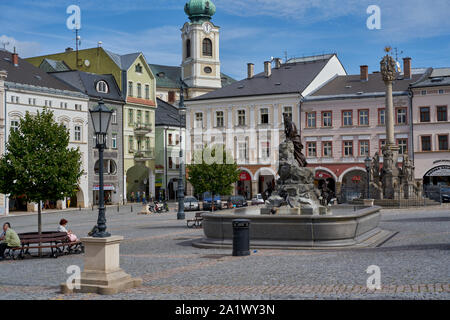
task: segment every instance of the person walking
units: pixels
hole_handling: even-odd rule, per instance
[[[2,241],[0,244],[0,259],[4,259],[4,254],[5,250],[9,248],[20,247],[21,244],[20,239],[16,232],[12,229],[10,224],[11,223],[8,222],[4,223],[3,228],[4,235],[0,237],[0,241]]]

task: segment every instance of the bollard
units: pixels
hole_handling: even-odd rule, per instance
[[[133,212],[133,206],[131,204],[131,212]]]
[[[233,233],[233,249],[232,256],[245,256],[250,255],[250,240],[249,233],[250,221],[246,219],[236,219],[232,221]]]
[[[117,206],[117,212],[119,212],[119,203]]]

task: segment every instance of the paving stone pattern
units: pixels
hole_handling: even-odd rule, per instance
[[[144,278],[143,286],[110,296],[91,294],[78,294],[64,295],[59,292],[59,283],[63,282],[70,276],[65,272],[69,265],[83,266],[83,255],[62,256],[56,259],[50,258],[0,261],[0,299],[182,299],[392,299],[450,299],[450,211],[448,207],[405,210],[383,210],[381,227],[387,230],[398,231],[397,235],[378,248],[348,249],[335,251],[325,250],[258,250],[246,257],[231,257],[231,250],[193,248],[191,242],[202,237],[202,229],[187,229],[185,221],[177,221],[175,212],[146,216],[137,214],[141,206],[136,206],[133,211],[125,205],[118,213],[116,208],[109,208],[107,214],[108,230],[113,234],[126,237],[121,244],[121,267],[133,276]],[[54,230],[62,216],[69,221],[69,228],[79,236],[85,236],[96,222],[98,212],[90,210],[43,214],[44,230]],[[17,232],[27,232],[36,231],[37,215],[0,218],[0,224],[9,221]],[[369,265],[378,265],[381,270],[381,290],[369,290],[365,284],[369,275],[366,271]],[[195,213],[187,213],[187,218],[192,218]]]

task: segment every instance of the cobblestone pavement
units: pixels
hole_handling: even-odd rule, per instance
[[[83,266],[83,255],[62,256],[57,259],[47,258],[30,258],[14,261],[10,260],[0,261],[0,299],[239,299],[450,299],[450,211],[448,207],[405,210],[384,210],[381,225],[382,229],[398,231],[397,235],[378,248],[348,249],[335,251],[297,250],[259,250],[246,257],[232,257],[230,250],[193,248],[191,242],[202,237],[202,229],[187,229],[185,221],[177,221],[175,212],[146,216],[137,214],[141,207],[136,205],[132,213],[130,207],[122,207],[119,212],[114,208],[109,208],[107,214],[109,232],[126,237],[121,244],[121,267],[130,274],[143,279],[143,286],[110,296],[102,296],[94,294],[79,294],[63,295],[58,292],[59,284],[67,279],[66,268],[71,265]],[[79,236],[85,235],[95,223],[98,212],[89,210],[43,214],[44,230],[54,230],[62,216],[69,221],[69,227]],[[0,218],[0,223],[9,221],[17,232],[36,231],[37,215]],[[369,275],[365,272],[370,264],[381,267],[381,290],[368,290],[365,284]],[[187,213],[187,218],[193,217],[195,213]]]

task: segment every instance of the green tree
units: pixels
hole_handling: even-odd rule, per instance
[[[240,173],[236,164],[230,153],[226,152],[223,145],[216,145],[212,147],[205,146],[205,149],[194,151],[194,157],[191,165],[187,165],[188,176],[187,180],[192,184],[197,194],[201,194],[205,192],[210,192],[213,200],[215,195],[230,195],[233,190],[233,184],[239,180],[239,173]],[[212,204],[214,204],[214,199]]]
[[[57,201],[73,195],[77,189],[79,179],[83,173],[82,169],[81,156],[79,149],[68,148],[69,144],[69,132],[63,125],[55,122],[51,111],[45,109],[35,115],[31,115],[27,112],[24,118],[20,120],[19,128],[10,132],[6,153],[0,159],[0,193],[8,194],[12,197],[23,196],[27,202],[33,202],[38,203],[38,231],[41,235],[42,229],[41,207],[40,201],[48,200]]]

